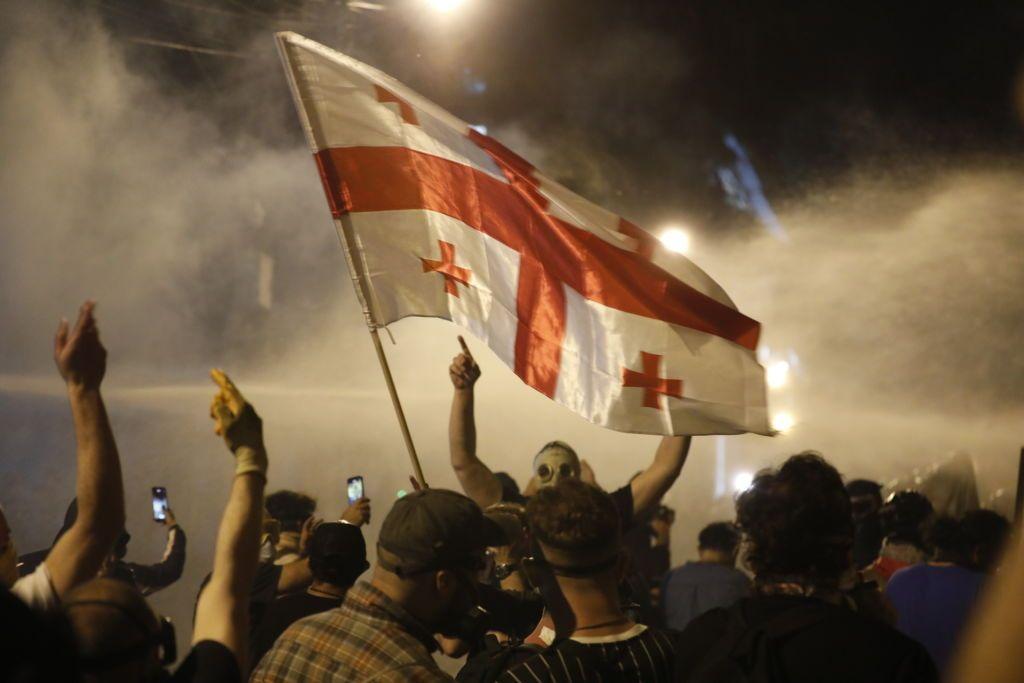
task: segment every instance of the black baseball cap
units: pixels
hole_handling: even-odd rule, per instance
[[[378,555],[378,562],[384,569],[403,576],[441,569],[463,568],[474,570],[482,568],[483,552],[486,547],[508,545],[508,538],[500,526],[486,517],[476,503],[464,495],[446,489],[426,489],[408,494],[397,500],[383,522],[378,538],[378,549],[382,549],[395,558],[395,563]]]

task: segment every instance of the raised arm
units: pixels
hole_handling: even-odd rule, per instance
[[[76,325],[70,330],[66,320],[61,321],[55,337],[54,358],[59,371],[66,382],[76,437],[78,515],[73,525],[55,544],[44,563],[50,575],[57,596],[62,597],[78,584],[94,578],[124,527],[125,521],[123,484],[118,452],[99,388],[106,369],[106,351],[101,343],[93,313],[95,302],[88,301],[82,305]]]
[[[149,565],[145,565],[134,563],[127,563],[144,595],[148,595],[167,587],[179,580],[183,572],[186,559],[186,547],[187,539],[184,531],[177,523],[172,510],[168,509],[164,524],[168,529],[167,544],[163,556],[159,562]]]
[[[658,447],[652,464],[632,480],[631,487],[634,519],[642,517],[654,508],[671,487],[680,474],[687,457],[691,442],[691,436],[670,436],[663,437]]]
[[[210,409],[216,422],[215,432],[223,436],[236,461],[235,473],[227,505],[218,530],[212,575],[197,604],[192,643],[209,640],[221,643],[233,652],[242,671],[248,670],[247,654],[249,621],[249,595],[257,572],[259,542],[267,466],[267,457],[263,442],[261,420],[227,376],[216,370],[210,373],[221,388]]]
[[[483,508],[500,501],[502,494],[501,484],[496,475],[476,456],[476,432],[474,412],[474,386],[481,373],[464,340],[460,335],[459,340],[463,352],[455,357],[449,371],[454,390],[449,426],[450,453],[452,466],[465,494]]]

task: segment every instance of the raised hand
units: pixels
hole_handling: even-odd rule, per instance
[[[462,336],[458,336],[458,340],[462,349],[462,353],[455,357],[449,369],[450,378],[454,387],[458,390],[466,390],[471,389],[481,375],[480,369],[473,357],[465,341]]]
[[[210,413],[215,422],[214,432],[223,437],[228,447],[236,456],[236,475],[255,471],[265,477],[267,468],[267,457],[263,440],[262,421],[253,408],[223,371],[215,369],[211,371],[211,377],[220,389],[212,401]]]
[[[107,353],[99,339],[99,333],[93,313],[96,303],[90,300],[82,304],[74,328],[70,328],[67,319],[62,319],[55,334],[54,349],[54,360],[61,375],[70,388],[91,389],[98,389],[105,374]]]
[[[302,558],[308,556],[310,542],[317,527],[323,523],[323,519],[312,516],[306,519],[302,526],[300,534],[299,550],[299,554]]]
[[[371,515],[370,499],[364,497],[359,499],[350,505],[342,514],[341,520],[347,523],[357,526],[362,526],[369,523]]]

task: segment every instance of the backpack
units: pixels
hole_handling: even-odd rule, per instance
[[[469,659],[456,676],[456,681],[463,683],[492,683],[508,669],[543,651],[542,647],[517,640],[500,643],[492,636],[487,636],[485,640],[485,649]]]
[[[784,683],[787,679],[779,654],[782,645],[790,638],[822,621],[829,615],[829,611],[818,605],[806,605],[788,610],[760,623],[750,624],[743,613],[741,600],[727,610],[728,618],[726,629],[690,679],[691,683]]]

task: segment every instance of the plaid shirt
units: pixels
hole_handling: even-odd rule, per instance
[[[368,583],[361,581],[349,590],[341,607],[300,620],[286,630],[261,660],[253,674],[250,683],[282,683],[286,681],[310,681],[315,682],[342,681],[435,683],[454,680],[441,671],[431,656],[436,644],[431,634],[406,611]]]

